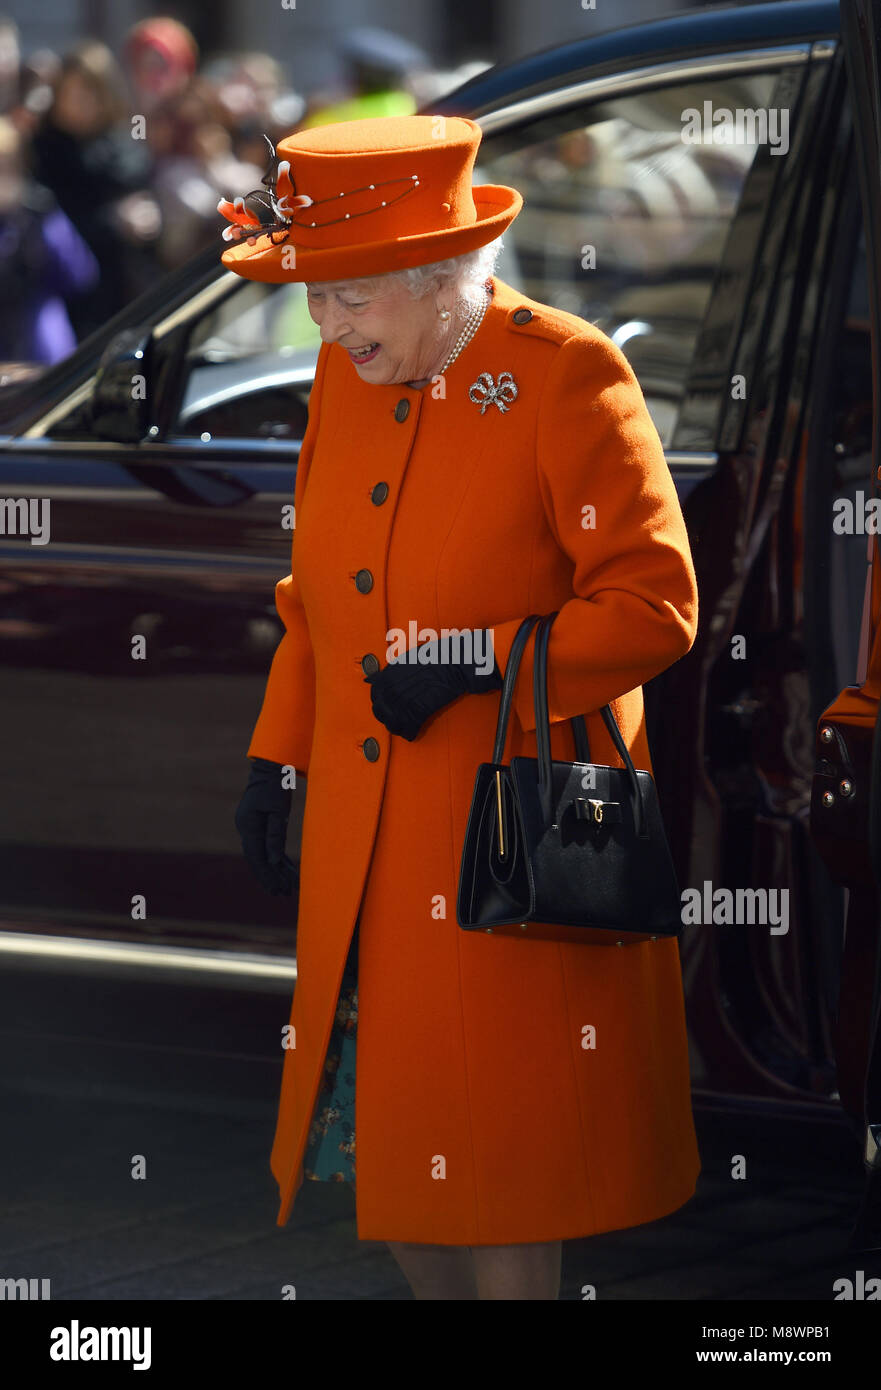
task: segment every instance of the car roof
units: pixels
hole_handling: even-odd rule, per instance
[[[839,0],[779,0],[775,3],[712,6],[651,21],[643,21],[539,51],[517,61],[488,69],[430,105],[430,112],[467,114],[478,119],[483,110],[495,107],[512,96],[527,97],[577,79],[590,68],[591,76],[664,60],[686,50],[692,55],[751,47],[834,38],[840,34]]]

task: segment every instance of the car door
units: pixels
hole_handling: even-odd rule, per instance
[[[301,286],[257,286],[221,270],[218,252],[187,292],[139,318],[136,309],[112,332],[96,368],[49,401],[40,398],[0,445],[0,476],[11,510],[0,543],[0,640],[3,662],[4,794],[0,804],[0,909],[9,950],[12,934],[76,935],[96,940],[292,954],[295,904],[263,895],[242,860],[232,815],[248,774],[247,741],[279,634],[273,586],[289,569],[293,483],[318,341]],[[46,541],[14,526],[17,504],[47,506]],[[295,797],[292,843],[303,801]]]
[[[841,24],[854,116],[856,156],[863,217],[866,266],[865,312],[871,337],[871,416],[856,489],[834,519],[840,531],[853,537],[864,558],[864,582],[852,584],[848,596],[852,622],[859,622],[858,651],[849,679],[821,713],[815,732],[816,769],[812,787],[811,828],[818,849],[834,879],[846,889],[847,913],[838,1007],[837,1068],[842,1104],[860,1134],[866,1173],[865,1199],[851,1240],[855,1249],[881,1247],[881,956],[878,885],[881,880],[881,744],[878,715],[881,696],[881,564],[878,553],[881,467],[878,422],[881,405],[881,195],[881,15],[870,0],[841,0]]]

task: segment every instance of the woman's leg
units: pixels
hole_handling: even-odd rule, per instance
[[[474,1300],[478,1297],[473,1264],[469,1247],[450,1246],[394,1242],[387,1242],[390,1250],[406,1278],[417,1300]]]
[[[558,1300],[560,1290],[562,1241],[516,1245],[463,1247],[386,1242],[410,1285],[416,1299],[427,1300],[453,1299],[506,1300]]]
[[[474,1272],[468,1247],[438,1246],[411,1243],[387,1242],[389,1249],[406,1278],[416,1300],[476,1300],[477,1295]],[[356,1193],[356,1182],[349,1182],[350,1189]]]
[[[562,1241],[545,1243],[472,1247],[472,1257],[479,1300],[558,1300],[560,1287]]]

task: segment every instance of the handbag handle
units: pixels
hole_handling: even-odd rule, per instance
[[[557,612],[540,618],[536,638],[533,671],[533,688],[535,708],[538,763],[538,788],[544,823],[547,828],[552,823],[552,793],[550,729],[547,684],[547,652],[550,629]],[[633,798],[637,836],[646,836],[646,807],[632,759],[609,704],[605,704],[600,711],[615,746],[625,765]],[[583,726],[585,743],[587,743],[586,725],[582,715],[572,719],[573,727],[579,723]],[[579,752],[579,761],[589,762],[589,756],[582,759]],[[578,743],[578,732],[576,726],[576,747]]]
[[[504,750],[515,682],[526,643],[533,626],[541,621],[541,615],[533,614],[522,620],[513,640],[503,680],[492,761],[496,765],[501,764]]]
[[[533,614],[523,620],[512,642],[502,687],[492,761],[496,765],[501,764],[506,738],[514,687],[525,647],[532,628],[541,621],[541,615]],[[583,714],[571,718],[578,762],[590,763],[589,741]]]
[[[507,733],[507,722],[510,718],[511,706],[514,696],[514,684],[517,680],[517,673],[531,631],[542,619],[542,613],[531,613],[520,624],[512,642],[502,684],[502,698],[499,702],[499,717],[496,724],[496,740],[492,750],[492,761],[498,765],[502,761]],[[588,727],[585,723],[583,714],[575,714],[571,720],[575,737],[575,750],[579,763],[591,763],[591,745],[588,740]]]

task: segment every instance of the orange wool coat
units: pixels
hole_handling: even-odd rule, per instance
[[[342,346],[322,344],[296,482],[292,574],[277,585],[276,604],[285,626],[248,753],[307,772],[297,935],[298,970],[271,1165],[282,1199],[276,1224],[285,1226],[303,1178],[303,1159],[352,930],[360,912],[355,1141],[357,1231],[361,1239],[461,1245],[543,1242],[636,1225],[670,1213],[692,1197],[700,1165],[692,1117],[679,947],[671,938],[629,947],[572,945],[462,931],[455,918],[459,864],[477,765],[491,758],[499,692],[464,696],[433,716],[413,743],[389,734],[374,716],[361,659],[372,653],[385,665],[389,631],[417,622],[421,643],[445,628],[491,628],[501,671],[522,617],[559,609],[549,641],[549,694],[553,757],[575,756],[569,716],[586,712],[592,758],[621,766],[597,709],[610,701],[636,766],[649,769],[641,684],[685,654],[696,636],[697,592],[686,528],[661,444],[630,364],[608,337],[581,319],[526,298],[496,277],[483,324],[436,388],[364,384]],[[532,686],[532,635],[521,666],[506,752],[536,756]],[[513,374],[518,394],[506,411],[472,402],[468,391],[481,372]]]

